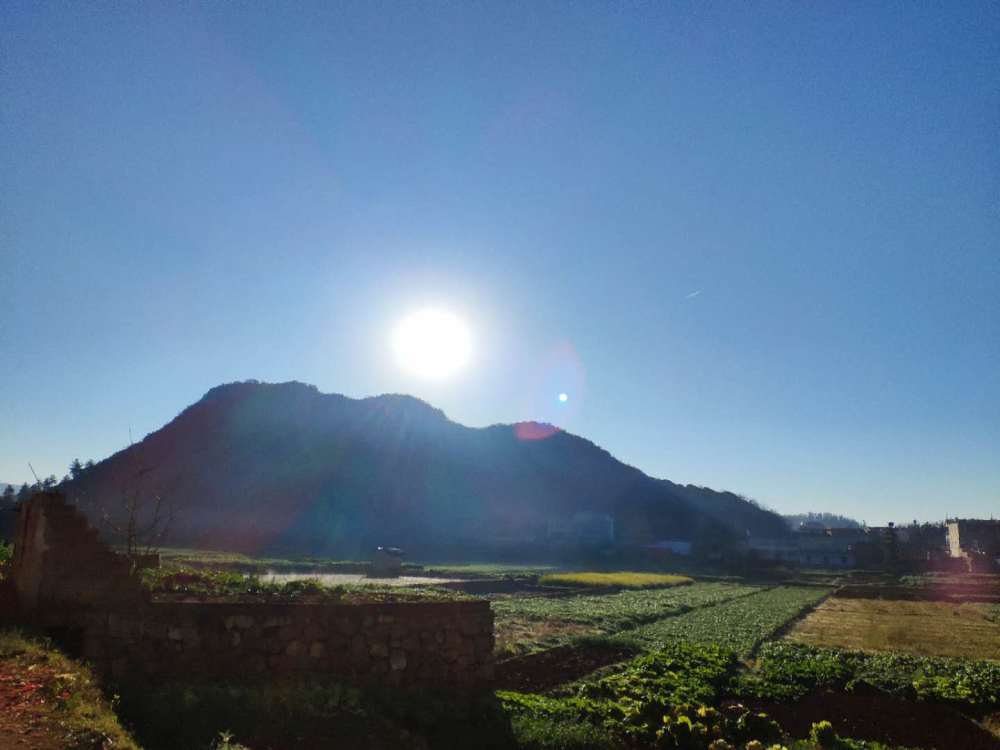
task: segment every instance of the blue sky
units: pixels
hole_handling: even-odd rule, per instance
[[[23,482],[30,460],[40,474],[63,473],[72,457],[99,459],[161,426],[218,382],[298,379],[353,396],[409,391],[471,426],[533,418],[551,419],[653,475],[745,493],[780,511],[830,510],[874,522],[1000,512],[1000,5],[993,3],[577,3],[55,4],[7,2],[0,9],[0,480]],[[417,380],[392,361],[391,328],[406,312],[431,305],[459,313],[473,330],[476,354],[467,370],[440,383]]]

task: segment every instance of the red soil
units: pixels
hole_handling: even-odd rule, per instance
[[[36,750],[60,750],[66,746],[65,734],[51,716],[53,698],[48,687],[55,678],[52,668],[40,667],[27,671],[13,661],[0,660],[0,748],[15,750],[21,748]]]

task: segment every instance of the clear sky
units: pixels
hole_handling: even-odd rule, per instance
[[[553,420],[655,476],[743,492],[780,511],[829,510],[874,522],[1000,513],[1000,3],[771,3],[416,2],[380,3],[45,3],[7,0],[0,13],[0,480],[23,482],[30,460],[40,474],[63,474],[72,457],[99,459],[163,425],[215,384],[236,380],[300,380],[352,396],[408,391],[470,426],[535,418]],[[392,327],[407,313],[430,305],[464,319],[474,342],[471,363],[449,379],[426,381],[399,367],[392,356]]]

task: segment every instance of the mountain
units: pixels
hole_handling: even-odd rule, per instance
[[[375,544],[401,545],[414,554],[431,554],[461,544],[481,552],[488,546],[544,540],[548,526],[587,512],[613,515],[618,539],[638,543],[662,539],[733,539],[747,533],[777,537],[789,532],[781,518],[737,496],[650,478],[587,440],[545,424],[530,422],[471,429],[448,420],[442,411],[405,394],[352,399],[297,382],[270,384],[253,381],[218,386],[158,431],[96,465],[62,487],[95,519],[105,510],[119,508],[125,496],[160,494],[176,505],[170,544],[245,551],[294,550],[300,553],[353,556],[366,553]]]

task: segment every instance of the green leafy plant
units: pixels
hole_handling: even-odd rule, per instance
[[[716,702],[737,667],[735,654],[727,649],[709,645],[673,644],[663,650],[636,658],[611,675],[575,684],[563,695],[549,696],[504,692],[498,693],[505,708],[514,715],[548,719],[556,723],[586,723],[623,740],[636,743],[651,742],[664,730],[664,716],[671,716],[665,738],[676,738],[685,732],[688,722],[680,717],[697,711],[698,707]],[[711,736],[705,733],[703,747]],[[684,707],[682,713],[677,713],[677,707]]]
[[[820,747],[826,749],[836,748],[838,744],[838,737],[832,725],[829,721],[822,721],[812,724],[810,732],[810,739]]]

